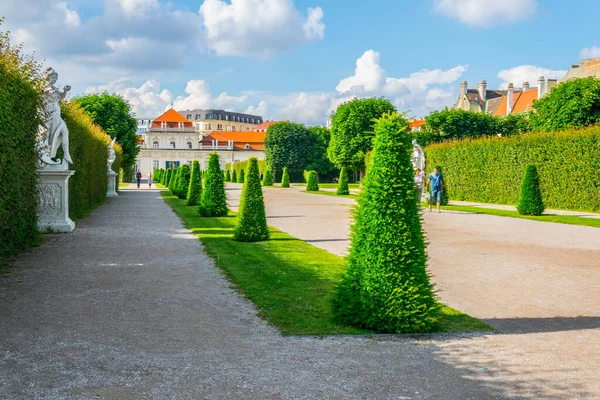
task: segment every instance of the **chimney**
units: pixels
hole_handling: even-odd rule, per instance
[[[545,93],[545,78],[542,76],[540,76],[537,81],[538,83],[538,94],[537,98],[540,99]]]
[[[478,89],[481,100],[486,101],[486,93],[487,83],[485,80],[481,80],[478,85]]]
[[[514,91],[514,87],[513,83],[509,83],[508,85],[507,100],[507,106],[506,115],[512,114],[511,113],[513,107]]]
[[[522,87],[523,91],[526,91],[530,89],[530,86],[528,81],[524,81],[526,82],[523,82]]]
[[[460,85],[460,91],[461,97],[467,93],[467,81],[462,81]]]

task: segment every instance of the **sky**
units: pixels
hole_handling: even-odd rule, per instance
[[[463,79],[473,88],[485,78],[489,89],[504,88],[511,81],[519,88],[525,80],[535,87],[540,74],[548,78],[562,78],[569,66],[584,58],[600,57],[600,37],[597,25],[600,1],[594,0],[373,0],[143,0],[1,0],[0,13],[5,19],[0,30],[10,30],[13,42],[23,42],[25,50],[59,73],[59,85],[72,85],[72,96],[96,92],[118,93],[130,102],[138,118],[155,118],[173,103],[174,109],[215,108],[258,114],[269,120],[287,120],[313,125],[323,124],[339,104],[355,97],[385,96],[401,111],[413,117],[420,117],[454,103]]]

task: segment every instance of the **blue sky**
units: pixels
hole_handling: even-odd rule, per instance
[[[176,108],[215,107],[258,113],[269,119],[288,119],[309,124],[322,124],[339,103],[355,96],[387,96],[402,110],[410,109],[416,117],[453,103],[461,80],[467,80],[472,88],[483,78],[492,89],[513,81],[517,87],[526,79],[535,87],[537,76],[560,77],[568,67],[583,57],[600,57],[597,17],[600,13],[600,2],[589,0],[395,0],[360,1],[352,0],[173,0],[169,2],[158,0],[2,0],[0,11],[6,18],[3,28],[13,31],[14,38],[58,70],[61,84],[72,84],[74,94],[102,90],[120,93],[131,102],[138,116],[154,117],[173,102]]]

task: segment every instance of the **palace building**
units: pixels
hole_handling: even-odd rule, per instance
[[[253,156],[260,160],[264,160],[264,140],[266,136],[266,131],[260,132],[249,130],[240,131],[231,129],[240,127],[240,123],[230,125],[230,130],[199,130],[194,119],[192,121],[173,109],[170,109],[152,121],[145,134],[145,139],[138,154],[137,167],[143,174],[159,169],[175,168],[185,163],[190,164],[195,160],[199,160],[202,170],[207,167],[210,153],[219,153],[222,169],[226,163],[246,160]],[[229,117],[237,116],[237,113],[229,113]],[[262,118],[254,116],[254,120],[260,119],[262,124]],[[254,124],[255,127],[261,124]]]
[[[261,116],[247,114],[215,109],[202,110],[201,108],[192,110],[178,111],[182,116],[191,121],[202,136],[206,136],[214,130],[221,131],[228,131],[249,132],[253,130],[258,126],[264,122]]]

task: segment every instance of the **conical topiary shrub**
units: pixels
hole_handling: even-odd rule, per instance
[[[231,182],[231,175],[229,169],[227,169],[225,173],[225,182]]]
[[[334,298],[333,305],[336,318],[340,322],[381,332],[429,332],[439,319],[441,307],[435,298],[426,268],[425,242],[414,187],[413,168],[410,158],[411,136],[407,134],[408,124],[400,115],[386,113],[376,122],[372,164],[365,179],[358,203],[351,235],[351,247],[347,260],[347,271]]]
[[[259,173],[258,162],[256,158],[253,157],[248,160],[248,166],[239,206],[238,220],[234,235],[234,240],[242,242],[254,242],[267,240],[269,237],[262,191]]]
[[[283,169],[281,184],[281,187],[284,188],[289,188],[290,186],[289,176],[288,169],[289,168],[285,167]]]
[[[192,164],[192,168],[190,176],[190,181],[187,193],[186,201],[186,205],[191,206],[198,206],[201,198],[202,188],[202,180],[200,168],[199,161],[195,160]]]
[[[273,178],[270,169],[267,169],[265,172],[263,179],[263,183],[262,181],[263,186],[273,186]]]
[[[233,169],[231,177],[231,182],[237,182],[237,174],[235,169]]]
[[[518,212],[523,215],[532,215],[537,216],[542,215],[545,209],[544,203],[543,203],[539,180],[539,176],[536,165],[531,164],[526,167],[524,178],[522,183],[519,201],[517,207]]]
[[[336,190],[337,195],[349,195],[348,177],[347,172],[345,167],[341,167],[340,174],[338,183],[337,192]]]
[[[167,171],[167,172],[163,181],[164,182],[161,182],[163,186],[168,187],[172,173],[172,169],[170,167]]]
[[[204,181],[204,187],[202,191],[201,200],[199,207],[199,212],[201,216],[208,217],[217,217],[226,216],[228,212],[224,187],[224,178],[220,166],[219,156],[215,153],[210,155],[208,167],[205,174]]]
[[[173,172],[171,180],[169,184],[169,189],[171,193],[177,196],[177,192],[180,170],[181,170],[180,166],[173,171]]]
[[[307,182],[306,191],[319,191],[319,189],[317,175],[316,171],[309,171],[307,175]]]
[[[240,169],[239,176],[238,174],[237,181],[239,183],[244,183],[245,173],[244,168]]]
[[[186,199],[188,191],[190,180],[190,168],[188,164],[184,164],[181,168],[178,181],[177,188],[177,194],[180,199]]]

